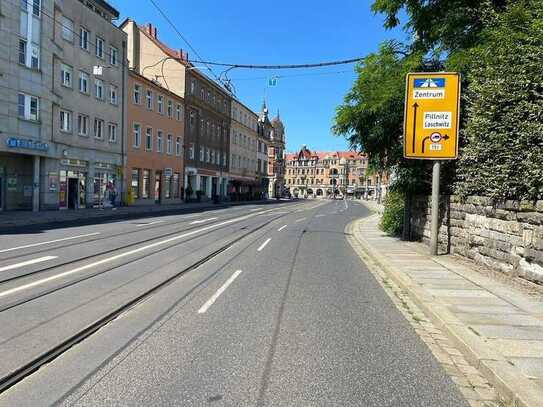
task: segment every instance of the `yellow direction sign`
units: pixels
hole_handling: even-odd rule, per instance
[[[406,90],[404,120],[404,157],[411,159],[424,159],[435,160],[456,159],[458,154],[459,109],[460,101],[460,75],[456,73],[408,73],[406,80]]]

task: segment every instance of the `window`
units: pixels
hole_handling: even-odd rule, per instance
[[[178,104],[176,106],[176,120],[181,121],[182,119],[181,106],[182,105]]]
[[[180,196],[180,173],[174,173],[173,176],[171,185],[172,189],[172,197],[175,198],[179,198]]]
[[[195,89],[196,85],[195,80],[191,80],[190,89],[190,94],[194,94],[195,93]]]
[[[181,154],[181,137],[176,137],[176,141],[175,148],[176,156],[180,156]]]
[[[135,148],[139,148],[141,144],[141,127],[139,124],[135,123],[133,125],[133,147]]]
[[[139,194],[140,174],[140,169],[134,168],[136,169],[132,169],[131,185],[132,195],[133,199],[137,199],[139,198]]]
[[[89,120],[88,116],[80,114],[78,116],[78,134],[81,136],[87,136],[88,134],[88,126]]]
[[[201,99],[204,100],[205,98],[205,90],[203,87],[200,92]]]
[[[103,140],[103,135],[104,137],[103,131],[104,133],[104,121],[100,119],[96,118],[95,117],[94,124],[94,136],[96,139]]]
[[[210,149],[208,148],[206,148],[205,154],[205,158],[206,162],[210,162],[211,155],[210,153]]]
[[[118,103],[118,90],[117,86],[113,85],[110,85],[110,103],[114,105],[117,105]]]
[[[36,121],[39,120],[39,100],[37,97],[28,95],[19,92],[18,97],[18,117],[28,120],[32,120]]]
[[[89,43],[90,33],[84,27],[80,27],[79,36],[80,48],[85,49],[83,50],[89,51]]]
[[[89,93],[89,75],[83,72],[80,72],[79,75],[79,91],[83,93]]]
[[[73,42],[73,33],[74,35],[73,26],[73,21],[68,18],[65,16],[61,16],[62,36],[63,39],[67,41]]]
[[[195,158],[195,147],[194,143],[190,143],[188,155],[188,157],[191,161],[192,160]]]
[[[202,146],[200,147],[199,156],[199,161],[202,162],[203,162],[205,157],[204,158],[205,154],[204,147]]]
[[[118,51],[116,47],[111,46],[110,49],[110,64],[114,66],[116,66],[118,62]]]
[[[113,123],[109,123],[108,126],[108,139],[110,143],[116,143],[117,141],[117,125]]]
[[[157,105],[158,113],[163,114],[164,112],[163,107],[164,109],[164,98],[162,95],[158,95],[157,100]]]
[[[141,85],[137,84],[134,84],[133,94],[133,98],[134,104],[140,104],[141,102]]]
[[[152,130],[153,129],[148,127],[146,130],[146,135],[145,146],[146,150],[151,151],[152,151],[153,139]]]
[[[67,87],[72,88],[73,67],[63,64],[61,64],[61,83],[62,85]]]
[[[72,128],[72,113],[68,111],[64,110],[60,110],[60,131],[67,132],[71,132]]]
[[[169,118],[172,118],[173,116],[173,104],[172,100],[168,100],[167,105],[167,114]]]
[[[146,106],[148,110],[152,110],[153,108],[153,93],[151,90],[147,90],[146,95]]]
[[[148,169],[144,169],[143,172],[143,185],[142,198],[149,198],[150,196],[150,170]]]
[[[104,88],[103,81],[98,79],[96,79],[95,82],[95,95],[97,99],[103,100],[104,98]]]
[[[191,129],[193,129],[195,125],[195,115],[194,111],[191,111],[189,115],[189,124]]]
[[[96,43],[95,47],[96,55],[98,58],[104,58],[104,47],[105,43],[103,39],[97,36],[96,39]]]
[[[158,130],[157,133],[157,151],[158,153],[162,153],[163,151],[163,132],[160,130]]]
[[[168,133],[167,140],[167,153],[168,155],[172,155],[173,153],[173,135],[169,134]]]
[[[22,39],[20,39],[19,42],[19,63],[21,64],[26,65],[27,47],[27,41]]]
[[[37,17],[41,16],[40,15],[40,0],[33,0],[32,3],[32,13]]]

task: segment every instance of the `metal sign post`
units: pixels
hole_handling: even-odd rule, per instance
[[[452,160],[458,158],[458,144],[460,92],[460,75],[456,73],[408,73],[406,79],[406,89],[404,119],[404,159],[417,159],[434,160],[432,176],[432,197],[430,255],[438,255],[440,172],[441,160]]]

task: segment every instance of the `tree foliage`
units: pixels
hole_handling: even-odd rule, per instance
[[[543,60],[543,3],[539,1],[519,1],[510,5],[504,13],[494,15],[481,35],[481,44],[469,51],[471,66],[467,74],[469,86],[466,91],[466,121],[462,133],[465,145],[461,150],[457,171],[456,192],[463,195],[478,194],[501,199],[543,199],[543,70],[541,65]]]
[[[385,28],[394,28],[400,24],[399,14],[403,11],[407,14],[408,20],[404,27],[414,38],[412,45],[415,49],[427,52],[433,50],[450,52],[455,50],[469,48],[478,42],[480,33],[484,26],[484,20],[487,13],[492,10],[501,10],[505,7],[507,0],[375,0],[372,6],[372,11],[385,15]]]

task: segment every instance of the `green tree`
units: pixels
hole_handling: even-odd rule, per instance
[[[504,10],[508,0],[375,0],[372,5],[372,10],[385,16],[385,28],[394,28],[401,24],[400,13],[405,12],[407,16],[407,21],[404,27],[406,31],[412,34],[414,39],[412,45],[415,50],[446,52],[469,48],[479,42],[479,33],[483,30],[487,12]]]

